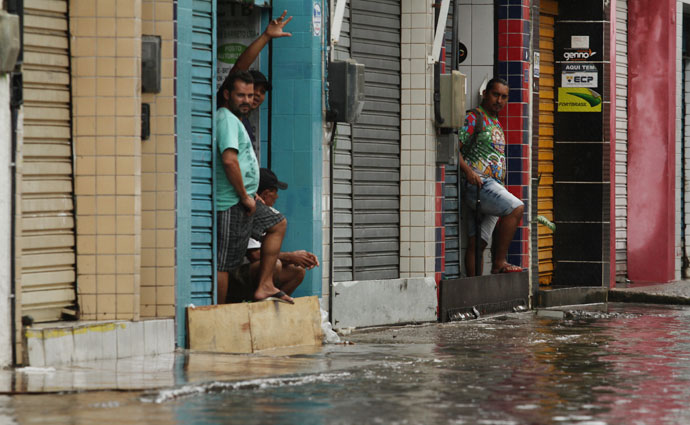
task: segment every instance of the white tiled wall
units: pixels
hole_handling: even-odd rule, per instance
[[[435,149],[435,130],[433,122],[433,64],[428,63],[434,32],[432,3],[416,0],[402,0],[401,57],[401,228],[400,240],[401,244],[400,278],[433,276],[435,271],[435,242],[434,211],[436,154]]]
[[[469,92],[467,100],[468,108],[474,107],[480,100],[479,90],[484,80],[490,80],[493,76],[494,40],[494,11],[493,0],[461,0],[458,10],[459,20],[459,31],[458,38],[468,49],[468,56],[459,67],[459,71],[466,75]]]

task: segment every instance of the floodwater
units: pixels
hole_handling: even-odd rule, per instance
[[[690,307],[610,304],[575,308],[563,318],[527,312],[470,321],[383,329],[358,333],[346,337],[353,345],[329,345],[310,353],[296,354],[275,362],[292,362],[291,369],[276,369],[275,375],[225,381],[211,379],[184,385],[185,374],[190,374],[190,360],[179,362],[177,384],[171,388],[141,392],[87,392],[67,394],[0,396],[0,424],[417,424],[600,424],[690,424]]]

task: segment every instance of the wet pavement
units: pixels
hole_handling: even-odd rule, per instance
[[[647,303],[690,305],[690,281],[684,280],[662,284],[656,283],[637,283],[617,284],[615,288],[609,290],[609,300],[616,301]]]
[[[306,350],[258,355],[181,354],[148,361],[148,366],[117,364],[102,371],[97,364],[32,373],[12,372],[15,388],[29,391],[31,376],[43,376],[32,385],[59,392],[56,377],[73,375],[69,389],[96,389],[98,373],[115,388],[121,391],[89,391],[35,395],[28,394],[0,396],[0,424],[190,424],[573,424],[690,424],[690,306],[611,304],[563,307],[558,315],[543,310],[502,315],[471,321],[365,330],[346,337],[353,345],[332,345]],[[5,381],[10,371],[0,375]]]

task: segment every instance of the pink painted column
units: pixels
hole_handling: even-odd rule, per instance
[[[675,152],[676,22],[676,0],[635,0],[629,2],[628,50],[629,54],[628,147],[628,274],[632,281],[666,282],[674,279],[675,211]]]
[[[609,263],[610,263],[608,280],[609,288],[615,288],[616,284],[616,211],[615,207],[616,203],[616,169],[615,165],[616,159],[616,108],[617,104],[616,93],[616,70],[617,66],[616,57],[616,31],[617,27],[616,6],[617,0],[611,0],[609,7],[610,14],[609,19],[610,24],[609,29],[609,41],[610,55],[609,85],[610,95],[609,117],[604,116],[603,120],[609,119],[609,164],[610,191],[609,200],[609,218],[610,222],[609,231]]]

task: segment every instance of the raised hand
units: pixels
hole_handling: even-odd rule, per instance
[[[287,24],[292,19],[292,15],[286,19],[284,18],[287,14],[287,10],[284,10],[281,16],[277,18],[270,21],[267,27],[264,32],[268,37],[273,38],[288,37],[292,35],[291,33],[282,31]]]

